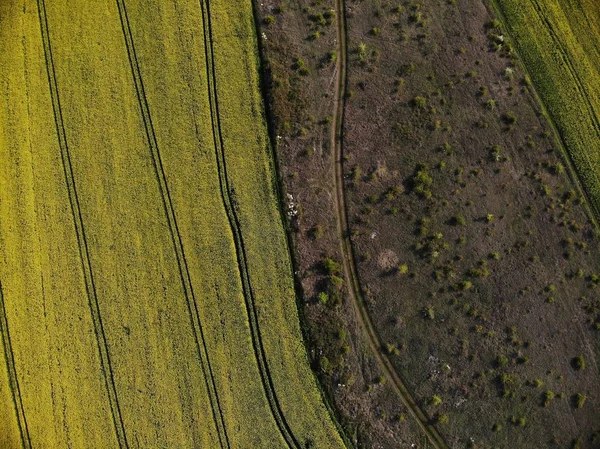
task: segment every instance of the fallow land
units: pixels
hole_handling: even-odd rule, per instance
[[[588,2],[527,2],[465,0],[403,1],[267,1],[262,8],[265,64],[271,89],[270,101],[284,186],[300,212],[290,218],[313,363],[350,437],[357,447],[594,448],[600,445],[598,359],[600,353],[598,233],[595,200],[597,152],[594,105],[597,7]]]

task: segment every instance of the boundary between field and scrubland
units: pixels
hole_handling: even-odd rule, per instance
[[[254,295],[247,264],[247,257],[239,220],[235,208],[235,197],[229,185],[229,180],[227,172],[224,143],[219,115],[219,104],[212,32],[212,25],[209,0],[199,0],[202,12],[204,39],[204,48],[206,64],[208,93],[213,134],[213,141],[218,171],[220,195],[228,220],[234,241],[239,275],[242,283],[243,296],[250,327],[252,344],[261,377],[261,380],[270,409],[277,426],[288,447],[298,449],[302,448],[286,420],[277,397],[265,352],[260,329]]]
[[[186,258],[167,182],[147,100],[129,21],[124,0],[117,1],[122,28],[143,122],[161,195],[163,206],[175,252],[181,281],[193,330],[197,350],[200,361],[209,398],[221,449],[229,448],[230,444],[221,408],[203,331]]]
[[[255,33],[255,39],[258,50],[257,59],[261,96],[265,117],[265,121],[269,138],[268,148],[272,170],[273,192],[277,199],[277,207],[282,226],[285,230],[286,244],[286,249],[291,261],[292,268],[290,275],[293,279],[296,308],[300,322],[302,335],[305,342],[309,341],[309,332],[307,328],[306,317],[302,307],[304,292],[301,280],[296,269],[299,265],[297,250],[297,244],[290,230],[285,207],[285,188],[281,172],[281,162],[276,147],[277,137],[274,116],[270,101],[268,80],[270,76],[270,65],[263,45],[261,31],[261,20],[257,0],[252,0],[252,5]],[[347,448],[355,447],[347,435],[345,429],[340,423],[338,414],[332,404],[332,400],[319,381],[315,383],[321,396],[322,401],[330,415],[331,419]],[[306,342],[303,346],[307,360],[311,360]]]
[[[554,115],[550,113],[531,76],[531,72],[521,56],[521,46],[512,34],[508,25],[509,21],[503,9],[498,0],[483,1],[491,16],[496,17],[502,22],[503,30],[513,44],[513,50],[516,56],[513,61],[532,81],[529,86],[532,101],[539,107],[554,135],[566,163],[569,177],[582,197],[585,198],[585,206],[592,224],[596,229],[600,229],[600,209],[593,196],[588,190],[582,179],[572,155],[568,148],[566,138],[557,125]],[[547,27],[557,45],[562,57],[576,81],[578,91],[585,97],[585,93],[582,89],[582,83],[573,66],[570,58],[552,29],[551,25],[540,16],[540,19],[547,23]],[[586,104],[591,111],[592,119],[596,124],[595,128],[600,134],[600,126],[587,97]],[[539,9],[535,11],[540,14]]]
[[[100,311],[82,216],[74,176],[64,125],[55,71],[46,9],[44,0],[37,0],[38,14],[44,51],[50,93],[65,179],[77,240],[85,285],[99,353],[101,366],[106,386],[112,416],[119,447],[127,449],[129,447],[120,408],[107,342]]]
[[[337,228],[339,236],[344,274],[350,284],[348,291],[358,316],[358,321],[361,326],[376,359],[382,370],[391,380],[391,384],[432,445],[437,449],[444,449],[449,448],[447,444],[420,408],[389,358],[383,351],[383,344],[370,317],[359,283],[348,223],[348,212],[345,201],[345,194],[343,164],[343,130],[345,110],[345,103],[348,79],[347,64],[348,51],[347,46],[348,30],[346,24],[346,15],[344,0],[336,0],[337,12],[337,32],[338,58],[336,70],[337,79],[334,96],[335,102],[333,118],[331,128],[331,145],[334,162],[334,184],[336,192],[334,196]]]
[[[1,281],[0,282],[0,332],[2,335],[2,343],[5,355],[7,371],[9,379],[9,385],[13,403],[17,416],[17,420],[22,444],[24,449],[31,449],[32,447],[25,413],[22,401],[15,364],[14,355],[12,349],[8,324]]]

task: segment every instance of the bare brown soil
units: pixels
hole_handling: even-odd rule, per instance
[[[417,407],[450,447],[505,448],[592,448],[600,446],[600,378],[598,368],[600,351],[599,246],[598,231],[563,153],[530,90],[528,79],[515,61],[509,43],[482,0],[389,2],[372,0],[346,1],[348,66],[342,146],[343,185],[360,298],[353,298],[352,279],[345,266],[338,228],[335,157],[330,138],[336,118],[339,51],[333,2],[265,1],[260,5],[266,78],[283,188],[299,212],[289,214],[307,338],[315,368],[350,438],[361,447],[431,447],[432,442],[403,401],[379,358],[384,357],[410,390]],[[369,336],[355,304],[364,299],[376,336]],[[371,342],[380,341],[379,356]]]

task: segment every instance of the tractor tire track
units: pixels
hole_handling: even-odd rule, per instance
[[[17,415],[17,420],[23,449],[31,449],[32,447],[25,413],[22,401],[15,364],[14,355],[12,349],[5,305],[1,281],[0,283],[0,331],[2,339],[2,343],[6,359],[6,364],[9,380],[9,385],[12,395],[13,404]]]
[[[124,0],[116,0],[125,42],[147,139],[161,195],[163,206],[176,256],[178,267],[193,331],[197,350],[200,360],[205,382],[211,405],[212,412],[221,448],[231,448],[219,400],[215,381],[209,357],[203,329],[184,250],[183,244],[167,182],[146,96],[131,29]]]
[[[238,269],[242,283],[243,294],[250,327],[253,348],[258,365],[262,383],[269,405],[272,414],[280,432],[289,448],[302,449],[301,445],[295,436],[286,420],[275,391],[274,383],[269,368],[260,329],[258,313],[248,268],[247,257],[239,220],[236,210],[235,192],[230,186],[227,172],[224,141],[220,122],[218,94],[213,42],[212,25],[209,0],[200,0],[200,5],[202,12],[204,39],[204,46],[213,133],[213,140],[219,176],[220,194],[228,219],[235,245]]]
[[[348,51],[347,46],[348,33],[346,22],[344,0],[336,0],[337,15],[337,28],[338,60],[336,69],[337,79],[334,96],[335,102],[330,145],[331,145],[335,170],[334,177],[335,193],[334,197],[341,254],[342,254],[344,275],[350,284],[349,292],[360,324],[375,357],[383,372],[391,381],[392,386],[407,408],[432,446],[437,449],[445,449],[449,447],[418,405],[387,354],[383,350],[383,345],[369,314],[362,292],[358,278],[356,264],[351,241],[347,207],[345,196],[343,161],[343,134],[346,94],[348,81],[347,62]]]
[[[120,448],[129,449],[125,429],[123,422],[109,353],[95,286],[85,231],[74,176],[63,119],[54,64],[45,4],[45,0],[37,0],[38,15],[40,24],[51,99],[66,184],[75,228],[87,295],[100,357],[101,368],[104,377],[117,439]]]

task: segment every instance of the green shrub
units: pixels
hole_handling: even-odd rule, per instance
[[[429,189],[433,183],[433,180],[430,174],[428,165],[423,164],[419,164],[416,169],[410,181],[410,186],[412,190],[420,196],[425,198],[429,198],[433,195]]]
[[[320,292],[318,295],[318,299],[320,303],[324,304],[328,304],[327,303],[329,299],[329,295],[325,292]]]
[[[517,122],[517,118],[516,114],[512,111],[509,111],[502,115],[502,120],[508,125],[513,125]]]
[[[330,258],[327,257],[322,260],[322,265],[326,273],[330,275],[334,275],[340,273],[341,269],[341,267],[339,263]]]
[[[409,268],[407,264],[402,264],[398,266],[398,273],[401,274],[407,274],[409,270]]]
[[[322,226],[317,224],[309,231],[309,235],[311,239],[315,240],[319,239],[323,236],[324,232]]]
[[[440,424],[447,424],[449,421],[449,416],[446,414],[440,414],[439,416],[438,414],[436,421]]]
[[[583,408],[587,398],[588,397],[580,393],[578,393],[573,397],[574,403],[576,408]]]
[[[421,108],[425,107],[426,103],[426,98],[421,96],[415,96],[412,102],[414,107],[421,107]]]
[[[389,355],[399,355],[400,353],[399,349],[395,345],[391,343],[387,343],[385,346],[386,353]]]
[[[573,368],[578,371],[583,371],[586,367],[586,363],[584,357],[581,355],[574,358],[571,363],[572,363]]]
[[[549,407],[551,403],[555,397],[555,393],[550,390],[548,390],[544,392],[543,397],[543,403],[544,407]]]
[[[456,226],[462,226],[466,224],[466,220],[464,216],[462,215],[457,215],[451,219],[451,223]]]
[[[434,310],[432,306],[427,306],[429,307],[424,307],[422,311],[424,317],[430,320],[432,320],[435,318],[435,314]]]
[[[340,277],[335,275],[331,275],[329,279],[330,283],[332,287],[338,290],[340,290],[343,288],[344,282],[343,278]]]
[[[496,365],[499,367],[505,367],[508,363],[509,359],[504,355],[502,354],[496,357]]]

